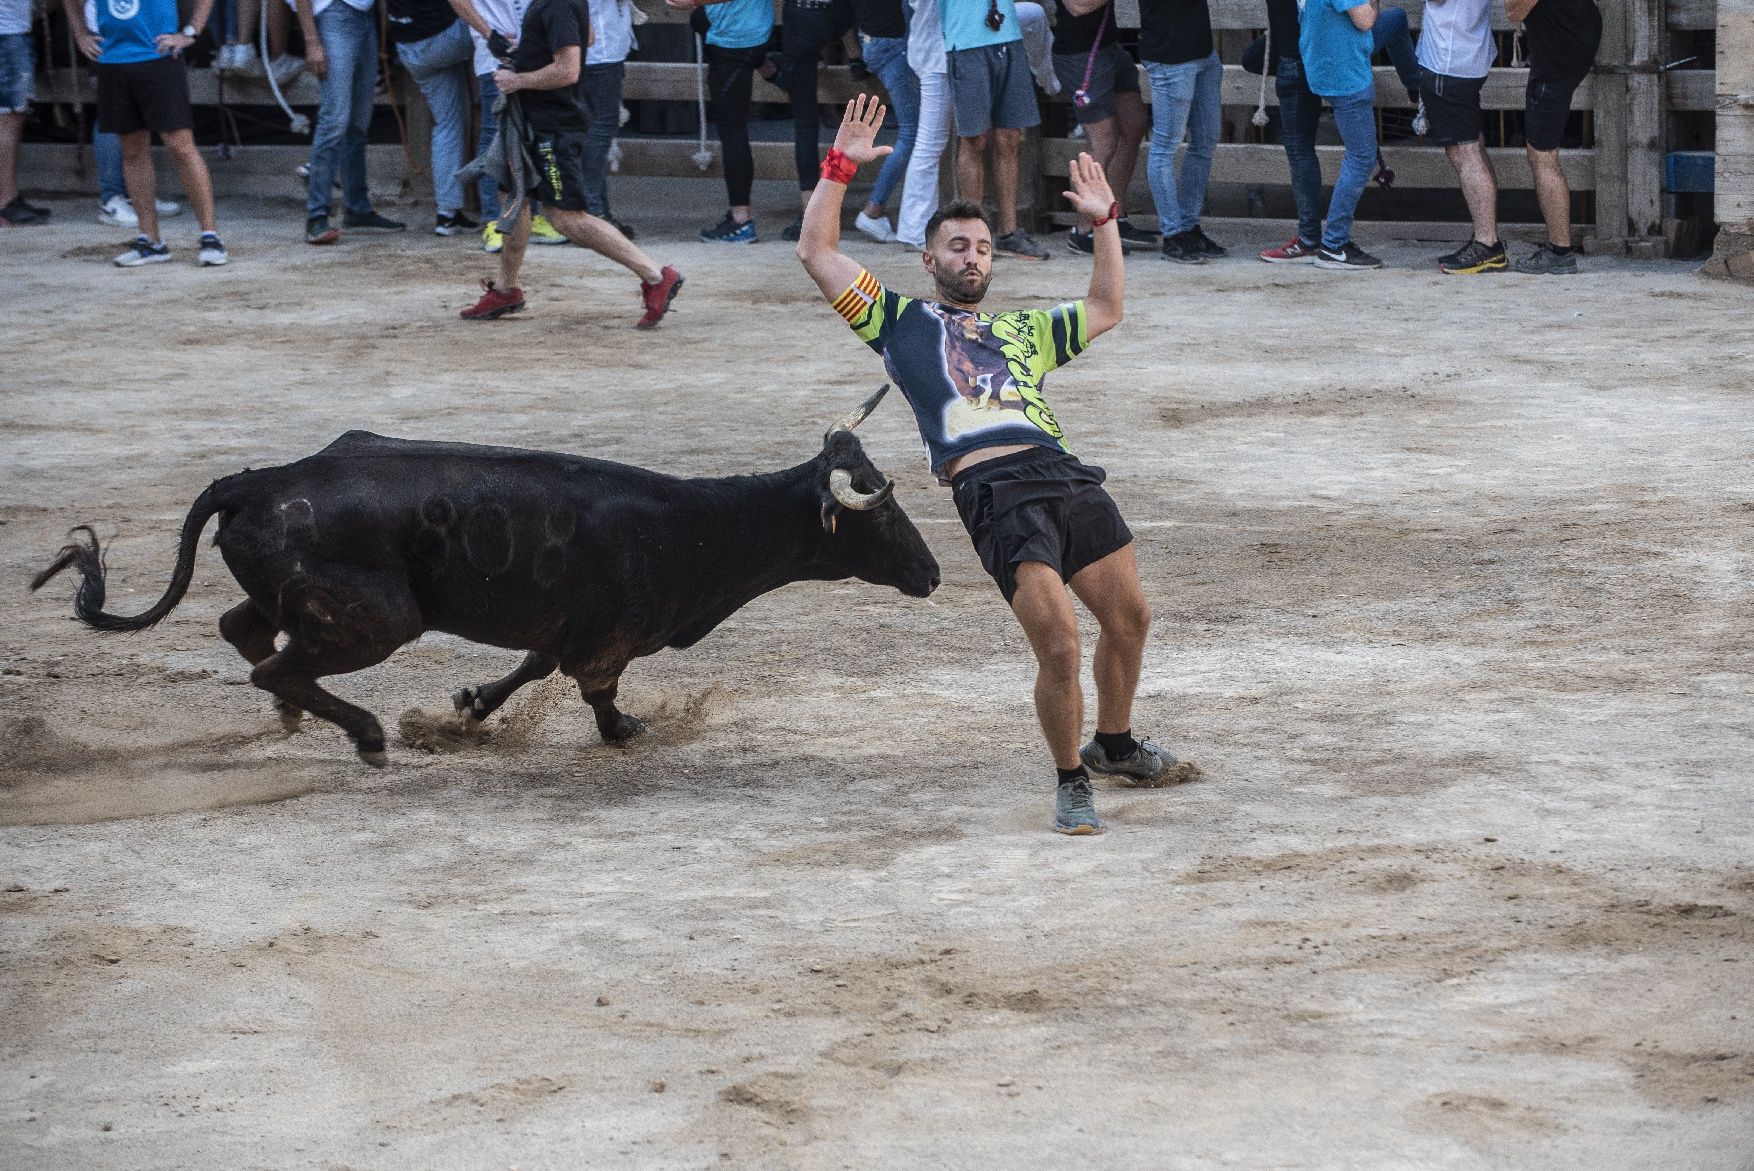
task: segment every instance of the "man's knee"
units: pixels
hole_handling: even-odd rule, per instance
[[[180,160],[186,160],[191,157],[200,157],[194,142],[192,131],[186,130],[165,132],[161,137],[167,153]]]
[[[1022,136],[1022,130],[1015,128],[995,128],[993,135],[994,144],[997,151],[1008,153],[1015,153],[1020,147]]]
[[[1152,617],[1150,605],[1141,594],[1114,608],[1100,623],[1103,633],[1129,643],[1143,643],[1148,633]]]
[[[146,131],[139,131],[119,136],[125,161],[137,161],[150,157],[150,133]]]
[[[1082,653],[1081,641],[1075,624],[1039,635],[1035,643],[1035,653],[1042,673],[1059,680],[1075,679],[1080,672]]]
[[[980,134],[960,137],[960,149],[965,152],[973,152],[977,153],[984,152],[991,136],[988,132]]]
[[[1538,173],[1563,174],[1559,166],[1557,149],[1551,150],[1541,150],[1525,142],[1525,151],[1532,170]]]

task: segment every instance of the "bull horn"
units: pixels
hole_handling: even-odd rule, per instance
[[[825,442],[838,431],[852,431],[869,416],[891,387],[886,383],[856,409],[832,425],[825,435]]]
[[[829,481],[830,492],[836,501],[845,508],[861,511],[869,510],[879,507],[893,495],[894,481],[888,481],[875,492],[863,493],[853,488],[851,471],[843,469],[835,469],[830,472]]]

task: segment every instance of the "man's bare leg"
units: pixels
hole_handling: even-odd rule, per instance
[[[1525,147],[1533,176],[1539,202],[1548,233],[1548,242],[1560,247],[1571,247],[1571,231],[1569,191],[1563,171],[1560,166],[1557,151],[1541,151],[1531,147]]]
[[[662,268],[611,224],[584,211],[549,207],[545,214],[554,227],[573,241],[598,253],[635,273],[645,284],[655,284],[663,279]]]
[[[216,232],[215,205],[209,173],[189,130],[170,131],[162,135],[165,146],[178,170],[184,192],[195,213],[201,232]]]
[[[1016,231],[1018,227],[1017,209],[1018,169],[1022,132],[1018,129],[996,128],[993,134],[994,154],[993,169],[998,208],[998,235],[1003,236]]]
[[[16,170],[23,129],[27,116],[22,113],[0,114],[0,205],[9,204],[19,194],[16,185]]]
[[[1027,561],[1016,566],[1017,588],[1012,601],[1012,609],[1030,642],[1038,662],[1034,699],[1038,719],[1057,768],[1065,770],[1079,769],[1084,700],[1080,679],[1081,645],[1075,610],[1057,571],[1043,562]]]
[[[1069,582],[1071,589],[1096,618],[1100,627],[1093,665],[1098,701],[1097,732],[1116,734],[1130,732],[1132,708],[1142,669],[1142,658],[1152,614],[1140,584],[1134,550],[1130,544],[1076,573]]]
[[[1473,224],[1474,238],[1484,245],[1496,245],[1499,241],[1496,215],[1497,187],[1495,176],[1481,137],[1472,142],[1445,148],[1446,155],[1456,169]]]
[[[978,136],[960,138],[956,167],[957,175],[957,193],[959,198],[980,204],[984,198],[985,174],[985,156],[989,135],[983,134]]]
[[[158,217],[156,209],[156,175],[151,153],[150,132],[142,130],[120,136],[124,158],[124,178],[129,197],[138,218],[138,233],[153,242],[160,242]]]
[[[1139,92],[1128,91],[1116,94],[1117,115],[1115,121],[1117,136],[1108,159],[1102,163],[1124,218],[1128,208],[1128,192],[1136,167],[1141,145],[1150,129],[1150,114],[1146,111]]]
[[[518,288],[518,281],[528,244],[532,218],[530,202],[527,198],[523,203],[518,218],[508,229],[502,217],[499,225],[503,234],[503,245],[499,257],[500,280],[499,286],[502,292]]]

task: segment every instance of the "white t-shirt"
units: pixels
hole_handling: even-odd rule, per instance
[[[501,33],[509,39],[516,39],[520,31],[523,16],[529,0],[474,0],[474,6],[477,12],[492,29]],[[485,39],[471,28],[471,35],[475,48],[473,63],[474,73],[479,76],[493,72],[500,66],[488,49]]]
[[[1490,24],[1491,9],[1490,0],[1431,0],[1425,5],[1417,48],[1417,59],[1420,65],[1435,74],[1461,78],[1482,78],[1488,75],[1496,55]]]
[[[591,0],[589,4],[594,41],[587,50],[585,61],[586,66],[624,62],[635,46],[632,0]]]
[[[910,22],[907,52],[908,63],[918,77],[947,72],[947,61],[939,9],[939,0],[910,0],[912,15]],[[966,2],[966,0],[947,0],[947,2]]]
[[[31,32],[31,0],[0,0],[0,35],[15,35]]]
[[[343,2],[359,11],[370,11],[374,6],[375,0],[343,0]],[[320,15],[334,0],[312,0],[312,8],[313,16]],[[288,7],[297,10],[296,0],[287,0]]]

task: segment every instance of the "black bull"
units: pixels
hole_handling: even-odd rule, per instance
[[[495,682],[458,691],[453,699],[464,718],[483,719],[525,684],[560,670],[576,681],[605,740],[625,740],[644,726],[614,706],[619,678],[632,659],[694,644],[750,600],[793,581],[856,578],[925,598],[939,584],[939,566],[852,431],[883,395],[883,389],[828,432],[820,454],[804,464],[763,475],[684,479],[632,466],[563,454],[451,443],[406,441],[354,430],[303,461],[220,478],[198,497],[184,522],[172,581],[162,599],[136,618],[104,613],[105,569],[95,533],[82,527],[31,589],[72,565],[82,574],[74,611],[88,625],[103,631],[139,631],[160,621],[180,602],[191,581],[200,532],[215,513],[221,518],[214,543],[249,598],[221,616],[220,632],[253,666],[251,681],[270,694],[290,730],[306,711],[341,726],[369,764],[384,763],[384,731],[374,715],[325,691],[316,680],[373,666],[428,630],[444,631],[480,643],[529,652],[517,670]]]

